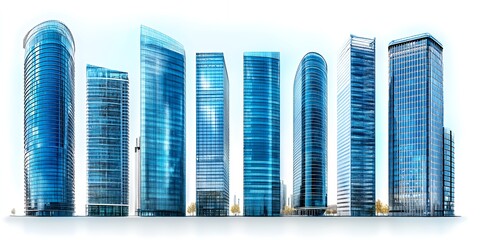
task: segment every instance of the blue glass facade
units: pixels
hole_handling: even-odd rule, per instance
[[[139,216],[185,216],[186,194],[185,168],[186,163],[185,140],[185,55],[183,46],[173,39],[157,31],[141,25],[140,49],[141,83],[141,115],[140,119],[141,125],[141,151],[140,208],[138,212]]]
[[[443,155],[444,153],[444,187],[444,216],[455,216],[454,212],[455,192],[454,182],[455,178],[455,167],[454,158],[455,152],[454,139],[454,135],[452,131],[448,129],[444,128],[444,140],[443,144],[444,148]]]
[[[228,216],[229,208],[229,82],[223,53],[197,53],[196,56],[196,163],[196,206],[197,216]]]
[[[323,57],[317,53],[310,52],[305,55],[298,66],[294,82],[294,120],[294,130],[293,151],[294,155],[293,176],[293,206],[299,215],[322,215],[327,207],[327,64]]]
[[[129,150],[129,88],[128,73],[109,69],[91,65],[87,65],[86,71],[87,75],[87,185],[88,196],[86,210],[87,216],[128,216]]]
[[[277,52],[245,52],[244,55],[244,216],[279,216],[280,212],[280,54]]]
[[[23,46],[25,50],[24,61],[24,168],[25,190],[25,212],[27,216],[72,216],[74,212],[74,64],[75,45],[73,37],[70,31],[63,23],[56,21],[46,21],[36,26],[27,33],[24,39]]]
[[[393,41],[389,45],[389,196],[390,214],[394,216],[443,216],[443,142],[444,138],[443,125],[443,69],[442,56],[443,46],[429,34],[421,34],[414,36]]]
[[[343,216],[375,216],[375,104],[375,39],[364,38],[351,35],[341,53],[338,65],[337,106],[337,198],[338,215]]]

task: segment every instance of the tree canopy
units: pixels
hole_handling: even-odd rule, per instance
[[[289,206],[285,206],[283,210],[283,215],[292,215],[294,211],[294,210],[293,208]]]
[[[388,204],[385,204],[381,202],[382,201],[378,199],[375,204],[376,214],[379,215],[388,215],[389,211],[389,207]]]
[[[196,211],[196,206],[195,202],[192,202],[187,208],[187,213],[191,216],[193,216]]]
[[[236,216],[240,213],[240,206],[238,204],[234,204],[233,207],[232,205],[230,210],[232,213],[233,214]]]

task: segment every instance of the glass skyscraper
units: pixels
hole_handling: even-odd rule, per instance
[[[305,55],[298,66],[294,82],[293,98],[294,112],[294,129],[293,152],[294,158],[293,173],[294,193],[293,205],[299,215],[322,215],[327,207],[327,64],[323,57],[317,53],[310,52]]]
[[[427,33],[391,41],[388,48],[389,52],[389,196],[390,214],[394,216],[443,216],[443,146],[444,142],[443,117],[443,71],[442,54],[443,48],[440,42]]]
[[[281,180],[280,197],[280,213],[284,214],[283,213],[283,212],[285,209],[287,202],[287,187],[283,180]]]
[[[197,216],[228,216],[229,208],[229,82],[223,53],[196,53],[196,60],[196,152],[196,206]]]
[[[245,52],[244,55],[244,216],[279,216],[280,212],[280,54],[277,52]]]
[[[72,216],[74,212],[74,79],[74,61],[75,43],[71,32],[63,23],[56,21],[46,21],[32,28],[25,36],[23,46],[25,50],[24,61],[24,159],[25,199],[25,212],[27,216]]]
[[[109,69],[91,65],[87,65],[86,69],[87,77],[87,168],[88,196],[86,210],[87,216],[128,216],[129,155],[129,88],[128,73]]]
[[[141,150],[140,139],[138,136],[136,139],[136,143],[134,148],[135,158],[135,209],[135,215],[140,215],[140,211],[141,193],[141,172]]]
[[[173,39],[151,28],[141,26],[140,48],[141,84],[141,134],[140,138],[141,146],[140,208],[137,213],[141,216],[185,216],[186,194],[186,178],[185,173],[186,163],[185,140],[185,54],[183,46]]]
[[[444,216],[455,216],[454,211],[455,189],[454,185],[455,175],[455,167],[454,158],[455,152],[454,139],[454,135],[452,131],[444,127],[444,140],[443,144],[444,148],[443,154],[444,154],[444,210]]]
[[[343,216],[375,216],[375,210],[375,85],[375,40],[351,35],[349,39],[342,50],[338,64],[337,107],[337,198],[338,215]]]

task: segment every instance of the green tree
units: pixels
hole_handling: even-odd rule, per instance
[[[187,213],[191,216],[193,216],[195,214],[196,210],[196,206],[195,202],[192,202],[187,208]]]
[[[240,213],[240,206],[238,204],[234,204],[233,207],[232,205],[230,210],[232,213],[233,214],[236,216]]]

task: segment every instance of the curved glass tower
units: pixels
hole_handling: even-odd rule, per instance
[[[27,33],[24,39],[23,46],[25,50],[24,63],[24,165],[25,191],[25,212],[27,216],[72,216],[74,212],[74,58],[75,46],[73,37],[70,31],[63,23],[56,21],[46,21],[36,26]]]
[[[338,215],[343,216],[375,216],[375,210],[375,124],[375,40],[351,35],[341,53],[338,64],[337,105],[337,199]]]
[[[128,153],[129,137],[129,90],[128,73],[95,66],[91,65],[87,65],[87,155],[88,199],[86,213],[89,216],[128,216],[128,183],[129,157]]]
[[[196,204],[197,216],[228,216],[229,208],[229,82],[223,53],[197,53],[196,58],[196,122],[197,126],[196,131],[196,179],[197,183],[196,188]]]
[[[185,137],[185,55],[183,46],[173,39],[157,31],[141,25],[140,49],[141,69],[141,140],[141,151],[140,208],[137,213],[141,216],[185,216],[186,192],[185,170],[186,166]]]
[[[327,207],[327,64],[323,57],[317,53],[310,52],[306,54],[299,64],[294,81],[294,137],[293,150],[294,156],[293,179],[293,206],[299,215],[322,215]]]
[[[279,216],[280,212],[280,54],[277,52],[246,52],[244,55],[244,216]]]
[[[429,34],[427,33],[392,41],[388,46],[389,56],[389,197],[390,215],[397,216],[443,216],[444,211],[443,202],[443,166],[444,162],[443,149],[444,139],[443,76],[443,48],[440,42]]]

